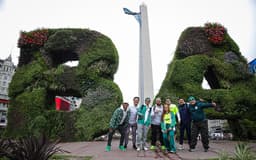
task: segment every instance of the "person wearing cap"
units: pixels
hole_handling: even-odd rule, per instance
[[[191,121],[189,108],[189,104],[185,102],[183,98],[180,98],[179,101],[179,105],[178,105],[181,121],[180,120],[180,125],[179,130],[180,128],[180,134],[179,143],[180,145],[178,149],[182,150],[183,148],[184,150],[183,143],[185,130],[186,132],[187,137],[188,141],[188,144],[190,144],[191,136]]]
[[[201,139],[204,149],[205,152],[207,152],[209,148],[208,129],[208,124],[207,120],[205,116],[204,110],[205,108],[214,107],[216,106],[216,103],[212,102],[213,103],[205,103],[200,101],[196,101],[195,97],[191,96],[188,99],[189,105],[189,109],[191,116],[192,123],[191,136],[190,148],[189,151],[191,152],[195,151],[195,148],[197,143],[197,139],[199,132],[201,135]]]
[[[166,148],[165,147],[163,141],[163,137],[161,129],[161,120],[163,112],[163,107],[161,103],[161,98],[156,98],[156,104],[152,107],[151,116],[151,145],[150,149],[153,150],[156,148],[156,141],[159,140],[159,143],[160,141],[162,147],[161,148],[162,150]]]
[[[130,111],[128,109],[129,104],[127,102],[123,102],[121,107],[117,108],[114,112],[111,118],[110,123],[109,131],[108,136],[108,140],[106,148],[107,153],[108,152],[111,150],[111,146],[112,138],[115,132],[115,130],[118,130],[120,132],[121,136],[119,145],[119,149],[122,151],[124,151],[126,150],[123,145],[125,136],[126,128],[127,128],[129,123]]]
[[[125,139],[125,143],[124,147],[127,148],[128,142],[129,140],[130,128],[132,132],[132,139],[133,149],[137,150],[136,143],[136,138],[137,122],[137,110],[139,106],[139,102],[140,98],[138,97],[134,97],[133,100],[133,105],[131,106],[129,106],[130,113],[129,124],[126,131]]]
[[[137,151],[140,151],[141,149],[145,150],[149,150],[148,149],[146,146],[146,142],[148,130],[150,126],[151,122],[151,110],[152,110],[150,106],[150,98],[146,98],[145,100],[145,104],[141,105],[138,109],[137,112],[138,117],[137,126],[138,124],[137,133]]]

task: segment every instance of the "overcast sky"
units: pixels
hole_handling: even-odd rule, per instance
[[[143,2],[140,0],[43,0],[0,0],[0,58],[4,59],[12,52],[13,60],[17,65],[19,50],[16,46],[20,31],[28,31],[40,28],[87,28],[101,32],[111,38],[117,48],[119,55],[119,69],[115,76],[115,81],[119,86],[123,93],[124,100],[131,102],[132,97],[138,95],[138,64],[139,42],[139,26],[137,22],[134,18],[123,13],[122,8],[126,7],[133,11],[139,12],[139,5]],[[189,26],[203,26],[205,22],[218,22],[222,24],[227,28],[229,33],[239,46],[243,55],[250,61],[256,57],[256,18],[256,5],[255,0],[144,0],[148,8],[149,24],[153,69],[154,87],[155,94],[157,93],[165,76],[167,69],[167,65],[170,63],[177,44],[177,41],[182,31]]]

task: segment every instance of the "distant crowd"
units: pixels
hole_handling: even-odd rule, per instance
[[[190,96],[186,102],[181,97],[178,101],[178,107],[172,103],[170,99],[166,99],[164,104],[160,98],[156,98],[154,106],[150,106],[151,100],[150,98],[146,98],[143,105],[139,105],[140,99],[139,97],[133,97],[133,105],[129,105],[127,102],[123,102],[121,107],[117,108],[114,112],[111,118],[110,123],[108,136],[108,140],[106,148],[107,152],[111,151],[111,146],[112,138],[116,130],[120,131],[121,136],[120,140],[119,149],[122,151],[126,151],[128,144],[130,131],[132,135],[132,145],[133,149],[140,151],[142,150],[147,151],[148,147],[146,143],[147,138],[149,129],[151,129],[151,144],[150,149],[154,150],[157,148],[161,148],[161,150],[167,151],[171,153],[176,153],[176,143],[175,141],[176,129],[179,128],[179,134],[180,132],[178,149],[183,151],[184,147],[183,145],[184,141],[184,133],[186,132],[189,148],[189,152],[194,152],[197,142],[197,138],[200,133],[201,139],[205,152],[207,152],[209,148],[208,130],[208,126],[204,111],[204,108],[216,107],[216,103],[206,103],[201,101],[197,101],[194,96]]]

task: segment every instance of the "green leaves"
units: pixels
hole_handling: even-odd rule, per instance
[[[173,97],[172,100],[175,104],[177,100],[176,96],[187,99],[191,94],[196,97],[215,101],[219,107],[218,112],[213,109],[204,110],[207,112],[207,117],[211,119],[228,119],[229,122],[233,122],[231,128],[235,138],[255,138],[256,128],[252,127],[247,131],[245,129],[252,125],[249,123],[244,123],[246,118],[251,122],[256,122],[255,113],[256,115],[256,92],[255,94],[256,86],[256,78],[248,74],[247,67],[247,62],[241,54],[237,45],[231,37],[226,32],[224,35],[224,39],[221,45],[212,45],[208,40],[204,32],[204,28],[200,27],[190,27],[183,31],[179,39],[175,53],[175,57],[169,65],[166,75],[159,92],[156,97],[160,97],[164,99],[167,97]],[[207,80],[212,88],[209,90],[202,89],[202,83],[204,77]],[[207,24],[207,28],[220,28],[219,24]],[[245,133],[238,131],[242,128],[244,128]]]
[[[87,29],[68,29],[47,29],[47,39],[42,45],[34,47],[30,45],[20,45],[21,51],[18,67],[9,88],[9,94],[11,98],[8,120],[7,136],[19,137],[27,134],[36,135],[43,132],[53,139],[60,138],[65,141],[78,140],[92,140],[94,137],[106,132],[112,111],[122,103],[122,94],[118,86],[113,82],[113,78],[118,66],[118,53],[111,39],[98,32]],[[83,98],[82,102],[81,111],[63,112],[55,111],[55,104],[54,99],[56,95],[61,96],[73,96]],[[79,60],[79,65],[76,67],[65,66],[64,63],[73,60]],[[35,31],[25,33],[37,37],[41,35]],[[36,42],[41,40],[36,38]]]
[[[255,159],[255,155],[253,155],[253,153],[251,149],[251,147],[249,147],[249,145],[245,143],[238,143],[235,148],[235,153],[234,151],[235,156],[234,159],[237,160],[253,160]]]
[[[61,152],[61,153],[66,152],[68,152],[62,149],[58,146],[59,141],[51,141],[43,135],[39,137],[30,136],[22,138],[17,139],[19,140],[15,140],[9,139],[0,141],[0,157],[5,157],[11,160],[47,160],[55,154]]]
[[[219,158],[217,159],[220,160],[230,160],[229,155],[227,152],[223,151],[222,151],[218,153]]]

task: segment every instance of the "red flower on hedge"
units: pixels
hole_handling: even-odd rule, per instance
[[[224,41],[226,32],[227,32],[225,28],[225,27],[218,23],[206,23],[204,27],[204,28],[206,35],[207,36],[209,41],[215,45],[221,45]]]
[[[38,29],[40,30],[36,30],[31,32],[22,32],[20,33],[20,37],[18,41],[18,46],[19,48],[24,47],[39,47],[43,46],[46,41],[47,41],[48,37],[48,30],[46,29]]]

